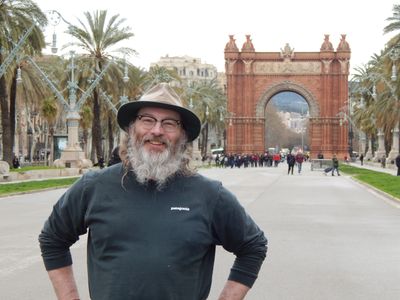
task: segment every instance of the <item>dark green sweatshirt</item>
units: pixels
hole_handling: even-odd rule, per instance
[[[90,295],[93,300],[127,300],[131,299],[146,300],[195,300],[206,299],[210,290],[216,245],[220,245],[237,256],[228,278],[251,287],[255,280],[266,254],[266,239],[263,233],[246,213],[235,197],[218,182],[196,175],[189,177],[175,176],[161,192],[152,185],[142,185],[137,182],[132,172],[124,178],[122,187],[122,170],[121,163],[97,172],[91,172],[85,175],[64,194],[56,204],[40,235],[39,240],[46,269],[51,270],[72,264],[69,247],[88,231],[88,271]]]

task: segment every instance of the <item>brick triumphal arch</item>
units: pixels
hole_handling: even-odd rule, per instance
[[[336,51],[329,40],[329,35],[326,35],[319,52],[295,52],[288,44],[279,52],[256,52],[249,34],[246,38],[240,52],[232,35],[225,48],[225,62],[226,68],[228,108],[226,146],[226,153],[261,153],[265,151],[265,110],[268,103],[275,94],[285,91],[290,91],[299,94],[307,101],[309,108],[309,136],[311,155],[314,159],[320,150],[327,159],[335,153],[341,158],[348,155],[348,144],[347,125],[341,123],[338,113],[346,107],[348,96],[348,78],[349,72],[350,48],[343,34]]]

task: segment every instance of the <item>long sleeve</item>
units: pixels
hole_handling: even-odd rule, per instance
[[[84,219],[86,207],[84,200],[84,187],[86,179],[83,177],[70,188],[57,202],[54,206],[51,214],[45,224],[39,236],[39,242],[46,270],[51,270],[67,266],[72,264],[71,254],[69,248],[78,240],[80,235],[86,233],[85,223]]]
[[[267,240],[264,234],[247,213],[237,200],[235,196],[221,186],[219,196],[218,202],[215,208],[213,219],[213,226],[214,234],[217,240],[217,244],[221,244],[226,250],[234,253],[236,258],[229,276],[229,280],[237,281],[249,287],[251,287],[256,279],[262,264],[266,256],[267,248]]]

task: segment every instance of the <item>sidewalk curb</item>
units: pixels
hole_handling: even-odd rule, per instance
[[[65,185],[67,186],[60,186],[48,188],[33,190],[28,191],[24,191],[7,194],[0,195],[0,199],[3,198],[15,196],[27,194],[37,193],[42,192],[54,190],[59,189],[66,189],[70,187],[70,185]]]
[[[70,186],[71,185],[66,185],[64,186],[57,186],[40,189],[36,189],[27,191],[13,192],[6,194],[2,194],[1,193],[0,198],[4,198],[14,196],[28,194],[42,192],[54,190],[58,189],[69,188]],[[55,180],[62,179],[75,178],[79,179],[82,175],[78,176],[69,176],[56,178],[56,177],[45,178],[37,179],[26,180],[3,183],[0,183],[5,185],[8,184],[13,184],[25,182],[33,182],[49,180]]]
[[[400,198],[398,198],[387,193],[378,189],[371,185],[364,182],[350,175],[345,176],[349,178],[359,184],[366,187],[370,190],[386,198],[395,204],[400,205]],[[400,206],[399,207],[400,209]]]

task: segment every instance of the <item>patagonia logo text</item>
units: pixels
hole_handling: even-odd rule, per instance
[[[170,211],[171,209],[171,211],[175,210],[180,211],[190,211],[190,208],[186,207],[171,207]]]

